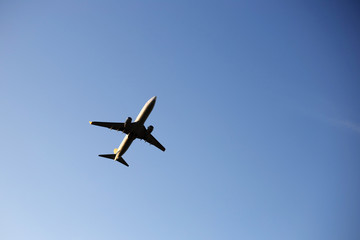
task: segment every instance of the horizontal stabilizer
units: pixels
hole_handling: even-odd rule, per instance
[[[123,164],[128,167],[129,167],[129,166],[125,160],[121,157],[119,155],[119,158],[115,161],[117,161]]]
[[[117,154],[102,154],[98,155],[101,157],[108,158],[114,160],[115,160],[115,159],[116,155]],[[129,166],[125,160],[120,156],[119,156],[117,160],[116,158],[116,162],[117,161],[123,164],[128,167],[129,167]]]
[[[114,159],[116,155],[114,154],[101,154],[98,156],[111,159],[115,160]]]

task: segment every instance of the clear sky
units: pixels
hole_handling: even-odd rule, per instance
[[[1,1],[0,6],[0,147],[1,151],[0,184],[0,239],[62,239],[123,239],[127,240],[150,239],[227,239],[360,240],[360,21],[360,6],[354,1],[115,1],[63,1]],[[165,153],[137,139],[124,156],[130,167],[96,156],[111,152],[121,143],[124,134],[89,125],[88,121],[125,121],[128,116],[135,118],[145,102],[153,96],[157,96],[157,103],[146,123],[154,125],[153,135],[167,148]]]

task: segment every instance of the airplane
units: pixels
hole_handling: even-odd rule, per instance
[[[146,120],[150,114],[155,104],[156,100],[156,95],[149,100],[145,104],[134,122],[132,122],[132,118],[128,117],[124,123],[120,122],[102,122],[90,121],[89,124],[109,128],[113,130],[121,131],[126,134],[122,142],[119,147],[114,149],[114,154],[101,154],[98,156],[102,157],[112,159],[121,163],[128,167],[129,166],[122,156],[128,149],[132,142],[137,138],[145,141],[153,145],[163,151],[165,151],[165,147],[159,143],[151,133],[153,131],[154,127],[151,125],[145,128],[144,124]]]

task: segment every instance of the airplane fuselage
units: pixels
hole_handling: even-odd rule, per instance
[[[127,134],[124,138],[119,147],[114,154],[116,154],[115,159],[116,160],[124,154],[130,146],[133,141],[137,138],[143,139],[147,133],[147,130],[144,125],[145,122],[148,117],[153,109],[156,101],[156,97],[154,97],[149,100],[146,103],[138,115],[136,119],[132,124],[131,122],[131,131],[127,132],[123,131]]]

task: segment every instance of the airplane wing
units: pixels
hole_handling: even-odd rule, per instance
[[[147,142],[153,145],[163,151],[165,151],[165,147],[160,144],[155,138],[155,137],[150,134],[149,134],[143,139]]]
[[[118,122],[90,122],[92,121],[88,122],[92,125],[94,125],[108,128],[112,130],[123,131],[124,129],[124,123]]]

